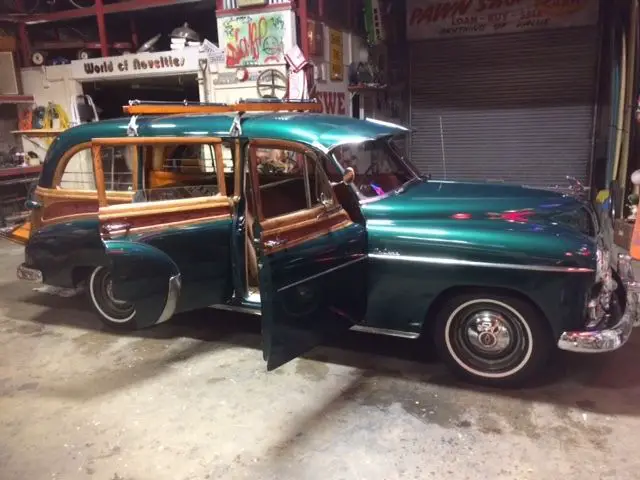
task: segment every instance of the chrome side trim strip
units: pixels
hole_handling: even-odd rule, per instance
[[[261,316],[261,309],[255,309],[247,307],[230,305],[222,304],[216,304],[208,306],[209,308],[228,311],[237,313],[241,313],[259,316]]]
[[[169,286],[167,298],[164,308],[156,324],[162,323],[170,319],[174,315],[181,288],[181,274],[173,275],[169,280]]]
[[[352,331],[375,334],[390,336],[409,339],[414,339],[418,338],[421,334],[414,332],[410,332],[381,328],[367,326],[361,325],[354,325],[349,329]]]
[[[306,282],[327,274],[349,266],[364,260],[367,259],[367,255],[363,255],[358,258],[337,266],[328,269],[308,277],[302,279],[293,283],[286,285],[278,289],[277,292],[281,292],[299,285]]]
[[[387,253],[382,254],[378,253],[371,253],[368,257],[384,260],[392,260],[440,265],[465,266],[492,268],[498,268],[514,270],[539,271],[550,272],[579,273],[590,273],[596,270],[589,268],[556,266],[534,265],[524,265],[474,261],[446,258],[429,257],[411,256]]]

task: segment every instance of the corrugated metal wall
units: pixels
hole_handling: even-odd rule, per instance
[[[540,186],[550,186],[566,183],[565,176],[572,175],[583,181],[587,181],[591,151],[592,124],[597,62],[597,29],[589,27],[503,35],[481,36],[412,43],[410,52],[411,84],[411,126],[416,130],[411,137],[412,160],[424,171],[439,179],[494,181]]]
[[[234,9],[238,8],[237,5],[237,0],[223,0],[223,8],[226,9]],[[286,4],[291,3],[291,0],[267,0],[266,4],[269,5]]]

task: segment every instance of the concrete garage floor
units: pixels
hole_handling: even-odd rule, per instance
[[[640,470],[640,331],[625,349],[605,356],[562,355],[549,384],[518,392],[480,390],[456,383],[436,361],[419,352],[420,343],[365,335],[349,335],[338,345],[320,348],[274,372],[267,373],[261,356],[258,318],[209,311],[177,318],[169,324],[127,336],[104,332],[82,299],[57,297],[34,292],[33,286],[15,281],[14,270],[22,258],[22,248],[3,242],[0,246],[0,480],[78,479],[135,480],[239,479],[354,480],[429,479],[638,479]]]

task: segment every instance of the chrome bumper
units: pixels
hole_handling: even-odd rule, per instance
[[[618,266],[617,271],[621,278],[627,292],[626,305],[625,311],[617,324],[607,329],[587,331],[572,331],[563,333],[557,343],[558,348],[569,351],[583,353],[596,353],[612,351],[621,347],[629,340],[632,329],[640,324],[640,283],[635,281],[630,256],[621,254],[618,258]]]
[[[42,271],[27,267],[24,263],[17,267],[17,278],[21,280],[42,283],[43,281]]]

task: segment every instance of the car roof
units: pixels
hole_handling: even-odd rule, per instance
[[[407,133],[408,129],[396,124],[375,120],[362,120],[340,115],[290,112],[268,113],[244,114],[242,122],[242,137],[297,141],[304,143],[326,152],[341,144],[354,143]],[[146,137],[161,136],[197,136],[228,137],[234,118],[233,114],[187,114],[185,115],[153,116],[142,116],[137,118],[138,135]],[[59,158],[70,148],[76,145],[88,142],[95,138],[126,137],[130,116],[74,126],[59,135],[48,150],[43,167],[40,185],[45,186],[51,183]]]

